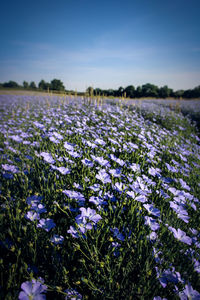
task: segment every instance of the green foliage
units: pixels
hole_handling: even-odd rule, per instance
[[[19,87],[18,83],[14,81],[11,81],[3,83],[3,87],[8,88],[15,88]]]
[[[180,90],[174,91],[166,85],[160,88],[155,85],[150,83],[146,83],[141,86],[137,86],[136,89],[133,85],[129,85],[124,88],[121,86],[117,89],[106,89],[108,90],[98,88],[88,87],[85,92],[80,93],[76,91],[71,90],[67,92],[73,95],[86,95],[91,97],[96,96],[118,97],[129,98],[163,98],[163,99],[171,97],[181,99],[181,98],[192,99],[196,99],[200,98],[200,85],[193,89],[185,90]],[[38,89],[45,91],[58,91],[60,92],[65,91],[65,87],[63,83],[60,79],[53,79],[50,83],[42,79],[38,85]],[[0,83],[0,88],[22,88],[17,82],[13,81],[8,81],[10,82]],[[37,89],[35,82],[33,80],[29,85],[27,81],[23,81],[23,88],[26,89]]]
[[[64,91],[65,89],[64,85],[61,80],[57,79],[53,79],[50,84],[50,89],[56,91]]]
[[[26,90],[29,86],[29,85],[27,81],[23,81],[23,86]]]
[[[42,79],[39,83],[38,86],[38,88],[42,90],[46,90],[46,91],[51,88],[49,87],[51,86],[50,83],[46,82]]]
[[[36,89],[37,88],[36,85],[34,81],[30,82],[30,88],[32,89]]]

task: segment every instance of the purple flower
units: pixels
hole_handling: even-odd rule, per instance
[[[167,163],[164,164],[167,166],[168,170],[174,173],[177,173],[178,171],[175,167],[171,166]]]
[[[122,192],[126,190],[128,188],[121,182],[116,182],[114,187],[116,191],[117,190],[118,192]]]
[[[113,228],[109,229],[112,231],[115,237],[121,241],[124,241],[125,239],[122,233],[120,233],[118,228],[115,228],[111,229]]]
[[[87,230],[91,230],[92,228],[92,224],[90,223],[82,223],[82,221],[81,219],[78,223],[78,227],[79,231],[83,234],[85,234]]]
[[[157,217],[160,217],[160,210],[156,208],[154,208],[154,206],[150,204],[144,204],[144,206],[149,213]]]
[[[39,213],[37,213],[33,211],[28,211],[26,215],[25,213],[25,218],[31,221],[39,220],[40,218],[40,217]]]
[[[120,177],[121,175],[121,169],[117,168],[118,169],[110,169],[109,172],[112,176],[116,177]]]
[[[111,181],[110,177],[108,173],[106,173],[105,169],[101,169],[100,171],[99,169],[98,175],[97,173],[96,178],[100,180],[100,182],[101,180],[103,184],[110,183],[111,183]]]
[[[20,136],[16,135],[11,135],[13,136],[8,136],[8,138],[12,139],[14,141],[19,143],[23,142],[23,140]]]
[[[37,281],[34,279],[31,280],[33,281],[27,281],[23,283],[22,282],[21,288],[22,290],[19,295],[18,299],[21,300],[31,300],[29,299],[36,300],[44,300],[46,299],[46,295],[42,294],[47,291],[47,286],[45,285],[43,285],[43,280],[41,279],[38,281]]]
[[[101,139],[97,138],[94,142],[97,144],[104,146],[107,144]]]
[[[54,131],[52,134],[58,139],[61,140],[63,139],[63,136],[58,133]]]
[[[80,294],[74,289],[68,289],[64,291],[67,295],[66,294],[65,300],[81,300],[82,298],[81,294]]]
[[[69,230],[67,230],[67,234],[68,233],[72,235],[72,237],[77,238],[79,237],[78,231],[72,226],[71,225]]]
[[[81,160],[84,165],[89,167],[93,167],[93,165],[94,165],[92,161],[85,158],[86,159],[83,159]]]
[[[111,153],[110,158],[121,166],[122,166],[126,163],[124,161],[118,158],[112,154]]]
[[[74,151],[74,145],[70,143],[66,142],[64,144],[64,148],[68,151]]]
[[[2,163],[2,168],[6,171],[10,172],[14,174],[19,172],[19,170],[15,165],[3,164]]]
[[[137,198],[133,199],[139,202],[143,203],[147,202],[147,199],[145,195],[139,195],[135,197]]]
[[[85,201],[84,195],[83,195],[79,192],[68,190],[63,190],[62,192],[66,195],[68,195],[66,196],[72,199],[75,199],[79,201]]]
[[[149,167],[148,173],[153,176],[162,176],[160,174],[161,170],[160,169],[151,167],[150,169]]]
[[[74,151],[68,151],[68,152],[72,157],[77,158],[81,157],[81,156],[78,152]]]
[[[53,228],[56,226],[52,219],[46,218],[48,219],[40,219],[40,220],[37,226],[38,228],[42,228],[46,231],[48,232]]]
[[[50,237],[50,241],[56,245],[61,244],[63,243],[64,239],[64,238],[65,237],[61,236],[55,234],[51,239]]]
[[[131,191],[129,191],[128,190],[127,195],[133,198],[135,198],[135,192]]]
[[[104,205],[106,205],[108,203],[101,198],[103,197],[100,197],[96,196],[98,197],[93,196],[89,198],[89,202],[94,203],[94,204],[99,206]]]
[[[180,178],[179,181],[183,189],[185,189],[189,191],[190,191],[190,187],[187,185],[185,181]]]
[[[94,191],[99,191],[100,189],[100,184],[93,184],[95,185],[88,187]]]
[[[80,221],[81,223],[86,224],[87,222],[87,221],[95,223],[95,224],[101,220],[103,218],[98,214],[95,213],[97,212],[93,209],[87,208],[87,209],[84,207],[82,207],[80,208],[81,214],[76,217],[76,220],[79,225]]]
[[[55,161],[52,157],[50,153],[44,152],[40,153],[40,156],[42,156],[45,162],[52,164],[56,163],[55,162]]]
[[[190,245],[192,244],[192,240],[191,238],[187,236],[185,232],[178,228],[178,230],[177,230],[174,228],[170,226],[168,228],[173,234],[175,238],[184,243]]]
[[[46,212],[47,212],[47,211],[44,205],[43,204],[39,204],[37,205],[32,205],[32,209],[39,214]]]
[[[40,129],[44,129],[46,127],[44,125],[36,121],[33,122],[33,123],[36,127]]]
[[[183,205],[179,204],[181,205],[178,205],[172,201],[170,201],[170,207],[177,213],[177,217],[181,219],[186,223],[188,223],[190,218],[188,215],[187,211],[184,209]]]
[[[135,163],[134,163],[130,165],[130,168],[135,172],[140,172],[140,165]]]
[[[179,294],[180,299],[183,300],[191,299],[192,300],[199,300],[200,298],[200,293],[193,289],[193,288],[189,282],[186,286],[185,284],[185,289],[181,292]]]
[[[147,238],[151,240],[149,241],[155,241],[157,239],[157,235],[156,232],[152,231],[148,237]]]
[[[59,144],[61,142],[54,137],[55,136],[50,136],[49,138],[51,142],[56,143],[54,144]]]
[[[91,155],[92,159],[97,162],[102,166],[106,167],[110,167],[110,164],[108,160],[106,160],[102,157],[96,157],[93,155]]]
[[[31,205],[33,207],[38,205],[42,199],[42,197],[41,196],[33,195],[34,196],[27,197],[26,201],[28,205]]]
[[[146,225],[150,226],[151,230],[155,231],[159,229],[160,227],[160,226],[156,221],[156,220],[151,217],[145,216],[145,225]]]
[[[56,169],[62,174],[64,175],[69,174],[70,174],[70,169],[69,168],[61,167],[57,167]]]
[[[174,272],[169,269],[164,271],[164,272],[161,273],[159,269],[157,268],[159,267],[155,267],[157,275],[157,277],[159,280],[162,286],[163,287],[165,288],[166,287],[168,282],[177,283],[178,283],[180,275],[178,272]]]

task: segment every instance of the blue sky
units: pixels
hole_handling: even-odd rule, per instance
[[[0,82],[11,80],[21,83],[25,80],[38,82],[42,79],[50,81],[54,78],[61,79],[67,89],[83,91],[89,86],[98,87],[103,89],[125,87],[130,84],[137,86],[149,82],[161,86],[166,84],[175,90],[193,88],[200,84],[200,20],[199,16],[200,6],[200,0],[109,0],[105,1],[87,0],[38,0],[32,1],[28,0],[8,1],[3,0],[1,4],[0,17],[0,32],[1,36],[0,59]]]

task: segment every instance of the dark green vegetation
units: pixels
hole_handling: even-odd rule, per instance
[[[66,92],[77,95],[86,95],[91,97],[94,96],[117,97],[138,98],[150,97],[151,98],[170,98],[168,97],[174,98],[181,99],[179,98],[191,99],[200,98],[200,86],[195,87],[194,89],[174,91],[166,85],[160,88],[153,84],[147,83],[137,87],[130,85],[124,88],[120,86],[117,90],[111,89],[105,90],[98,88],[88,87],[85,93],[81,92],[72,91],[66,90],[64,85],[61,80],[57,79],[53,79],[50,83],[45,81],[42,79],[38,84],[38,88],[33,80],[30,84],[26,81],[24,81],[22,86],[17,83],[18,82],[12,81],[7,82],[3,83],[0,83],[0,88],[22,89],[29,90],[49,91],[58,92]]]

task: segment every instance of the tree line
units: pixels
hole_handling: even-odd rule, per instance
[[[94,95],[95,96],[99,95],[104,96],[118,97],[137,98],[147,97],[158,98],[167,98],[171,97],[176,98],[200,98],[200,85],[198,86],[193,89],[184,90],[180,90],[174,91],[166,85],[164,86],[159,88],[159,87],[155,85],[150,83],[146,83],[141,86],[134,87],[133,85],[130,85],[124,88],[120,86],[117,90],[111,89],[103,90],[99,88],[97,88],[93,89],[92,87],[88,87],[86,91],[90,96]]]
[[[144,84],[140,86],[134,87],[132,84],[124,88],[120,87],[117,89],[104,89],[89,87],[87,88],[85,93],[78,93],[74,91],[67,91],[62,81],[58,79],[54,79],[50,82],[46,82],[46,81],[42,79],[37,86],[33,80],[29,84],[27,81],[23,81],[23,85],[19,85],[17,82],[13,81],[6,82],[4,83],[0,83],[0,88],[20,88],[34,90],[46,91],[65,92],[69,92],[72,94],[78,94],[90,96],[98,96],[115,97],[138,98],[146,97],[159,98],[167,98],[171,97],[176,98],[200,98],[200,85],[192,89],[184,90],[180,90],[174,91],[166,85],[162,87],[149,83]]]
[[[3,83],[0,83],[0,87],[5,88],[19,88],[35,90],[52,91],[65,91],[65,87],[62,81],[58,79],[54,79],[50,82],[46,82],[46,81],[42,79],[38,84],[38,87],[34,81],[31,81],[29,84],[27,81],[23,81],[23,85],[20,85],[16,82],[11,80],[11,81]]]

